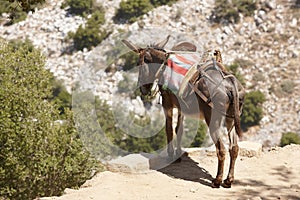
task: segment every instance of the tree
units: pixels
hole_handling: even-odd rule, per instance
[[[84,150],[73,121],[72,120],[72,111],[66,110],[64,120],[57,121],[60,117],[58,107],[48,100],[52,92],[52,88],[50,81],[52,74],[44,68],[44,58],[38,50],[30,48],[26,45],[15,46],[0,39],[0,102],[0,128],[1,132],[0,137],[0,144],[1,148],[0,155],[0,195],[6,199],[33,199],[40,196],[60,195],[66,187],[77,187],[92,176],[94,162],[89,155],[89,153]]]

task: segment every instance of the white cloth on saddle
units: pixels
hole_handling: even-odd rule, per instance
[[[191,53],[171,54],[168,59],[167,61],[167,65],[163,73],[163,87],[166,88],[170,89],[174,94],[178,94],[181,96],[184,89],[187,85],[189,80],[194,73],[197,69],[197,64],[201,61],[201,57],[200,53]]]

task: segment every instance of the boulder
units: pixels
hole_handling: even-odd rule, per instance
[[[261,155],[262,151],[262,144],[254,142],[246,141],[241,141],[243,142],[239,142],[238,144],[240,148],[239,150],[239,154],[240,156],[251,157],[257,156]]]
[[[132,154],[112,160],[107,163],[107,167],[109,171],[116,172],[135,173],[148,171],[150,169],[149,162],[148,158],[140,154]]]

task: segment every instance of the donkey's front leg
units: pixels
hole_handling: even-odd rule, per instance
[[[180,158],[182,154],[181,143],[183,132],[183,121],[184,117],[181,112],[182,111],[178,110],[178,114],[177,121],[176,129],[175,129],[177,136],[177,145],[176,154],[176,158],[178,158],[180,162],[180,159]]]
[[[174,155],[173,138],[173,125],[172,127],[173,119],[173,109],[171,108],[167,109],[165,109],[166,124],[165,131],[166,129],[167,141],[167,147],[168,159],[172,160],[174,159]]]

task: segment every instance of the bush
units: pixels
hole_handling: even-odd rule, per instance
[[[77,187],[91,177],[94,167],[94,162],[89,155],[89,153],[84,150],[72,119],[72,113],[66,109],[64,120],[60,122],[55,120],[60,119],[59,112],[56,105],[47,100],[51,96],[52,90],[50,81],[52,74],[44,68],[44,58],[39,51],[25,45],[20,45],[16,48],[0,39],[0,98],[1,102],[0,107],[0,128],[1,132],[0,137],[0,143],[1,147],[0,156],[0,196],[6,199],[33,199],[37,197],[46,196],[61,195],[66,187]]]
[[[122,55],[120,58],[125,60],[123,61],[125,61],[123,66],[122,67],[123,70],[126,71],[130,70],[137,66],[138,56],[135,52],[130,51],[130,52],[127,53]]]
[[[96,46],[102,42],[110,33],[105,30],[100,30],[100,26],[104,24],[105,22],[105,13],[103,9],[103,8],[94,12],[91,17],[87,20],[86,25],[84,28],[81,24],[75,33],[70,32],[69,34],[69,38],[73,39],[74,47],[77,50],[82,50],[86,48],[90,50],[92,47]]]
[[[294,92],[294,89],[296,85],[294,82],[295,81],[289,80],[284,80],[280,85],[282,91],[286,94],[290,94]]]
[[[288,132],[283,134],[282,135],[282,139],[281,137],[280,145],[281,147],[291,144],[300,144],[300,136],[297,134],[293,132]]]
[[[62,8],[69,6],[69,12],[72,14],[83,16],[84,16],[91,13],[93,9],[95,3],[94,0],[64,0],[66,1],[62,4]]]
[[[50,98],[48,99],[51,101],[55,104],[57,105],[59,112],[60,110],[60,115],[62,115],[66,114],[66,110],[71,109],[72,107],[72,98],[70,94],[66,89],[62,82],[62,81],[57,80],[54,76],[50,79],[50,83],[53,87],[52,88],[52,94]]]
[[[28,12],[30,11],[34,11],[34,9],[45,2],[45,0],[29,0],[31,1],[25,0],[16,0],[18,1],[12,0],[3,0],[5,1],[1,1],[0,8],[0,15],[2,15],[2,13],[6,13],[10,14],[10,21],[5,25],[11,25],[20,21],[21,21],[25,20]]]
[[[216,0],[215,2],[215,6],[211,16],[212,21],[216,22],[217,23],[226,23],[224,24],[231,23],[238,23],[240,19],[239,13],[241,13],[245,16],[252,16],[257,7],[256,2],[252,0],[231,0],[233,1],[225,0]]]
[[[251,126],[258,125],[263,116],[262,104],[265,102],[265,97],[263,93],[259,91],[254,91],[247,93],[245,96],[245,100],[243,109],[243,113],[241,117],[241,125],[244,130]]]
[[[152,9],[153,9],[153,5],[151,4],[150,0],[126,0],[128,1],[122,0],[120,4],[119,10],[118,8],[117,10],[114,19],[115,22],[122,22],[120,23],[127,22],[131,23],[135,22],[138,18],[139,17],[145,14]]]
[[[208,135],[207,137],[207,129],[208,129],[206,124],[204,122],[200,121],[199,126],[197,130],[197,133],[191,145],[191,147],[200,147],[204,144],[207,139]]]
[[[294,81],[290,80],[284,80],[279,84],[281,85],[273,84],[269,89],[270,92],[275,94],[278,97],[283,98],[281,97],[286,97],[293,93],[294,91],[294,89],[296,85]]]
[[[246,85],[244,77],[242,76],[239,70],[240,66],[241,65],[236,62],[234,62],[234,63],[226,67],[228,71],[230,71],[240,82],[244,87]]]
[[[98,117],[98,121],[101,127],[107,138],[109,138],[112,143],[116,146],[125,151],[134,153],[141,152],[152,152],[159,149],[164,147],[167,144],[166,135],[163,127],[155,136],[144,138],[140,138],[132,136],[133,134],[129,135],[116,126],[116,121],[113,112],[106,102],[98,99],[96,102],[96,112]],[[149,118],[145,117],[145,119],[137,119],[134,123],[143,127],[149,123]],[[132,117],[127,119],[132,119],[133,115]]]
[[[160,124],[162,120],[166,120],[163,118],[158,118],[154,121],[151,121],[152,125],[147,127],[147,132],[156,132],[155,136],[147,137],[136,137],[133,135],[138,135],[143,136],[139,129],[131,129],[130,135],[121,128],[123,123],[127,123],[133,119],[135,121],[129,126],[136,125],[142,128],[150,123],[150,117],[146,116],[142,118],[135,118],[133,113],[128,116],[120,116],[119,112],[117,117],[125,120],[122,122],[116,120],[115,111],[116,108],[112,109],[107,103],[108,102],[102,100],[97,97],[95,102],[93,95],[89,94],[92,99],[88,100],[89,93],[83,93],[78,95],[78,100],[76,97],[74,100],[81,104],[72,108],[76,110],[79,109],[82,116],[75,116],[78,122],[80,121],[80,129],[84,136],[85,143],[88,144],[88,149],[97,157],[103,158],[108,157],[112,157],[124,154],[121,150],[132,153],[145,152],[152,153],[158,150],[166,147],[167,143],[166,135],[164,125],[159,131],[155,125],[156,124]],[[198,147],[203,145],[207,139],[207,127],[205,123],[201,121],[200,122],[192,119],[187,120],[185,128],[187,129],[184,134],[182,140],[182,146],[187,147]],[[97,116],[98,124],[92,125],[90,122],[91,116],[94,112],[94,108]],[[123,109],[120,107],[119,111]],[[197,131],[196,135],[193,134]],[[196,125],[200,125],[197,128]]]
[[[185,127],[184,133],[182,139],[182,146],[185,147],[199,147],[204,146],[206,142],[207,142],[209,137],[207,133],[208,133],[208,128],[205,122],[197,119],[187,118],[185,118],[184,123],[184,129]],[[196,131],[196,135],[195,133]]]
[[[34,11],[34,8],[37,7],[37,6],[42,4],[45,3],[46,0],[15,0],[17,1],[13,0],[9,0],[9,2],[17,2],[20,6],[24,12],[33,11]]]
[[[123,76],[123,80],[119,81],[118,84],[118,92],[121,93],[128,93],[132,91],[133,90],[133,86],[131,82],[130,83],[130,79],[129,76],[128,76],[124,74]]]
[[[151,4],[155,7],[161,6],[162,5],[169,5],[177,1],[178,0],[150,0]]]

